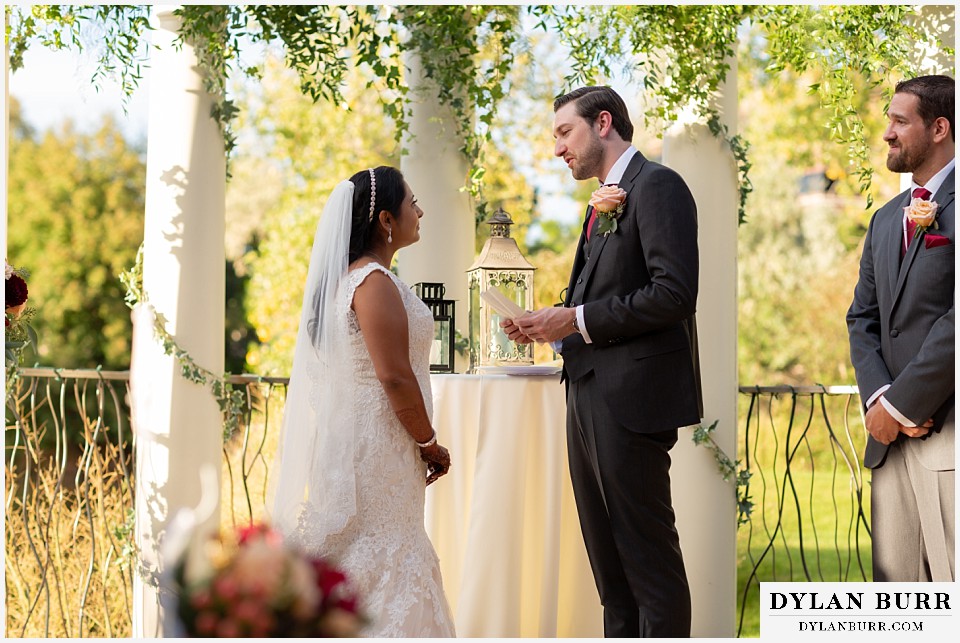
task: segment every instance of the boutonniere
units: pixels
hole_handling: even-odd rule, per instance
[[[934,229],[938,229],[936,218],[938,206],[937,202],[928,201],[918,198],[914,198],[909,206],[903,208],[908,219],[916,224],[914,238],[918,237],[921,233],[926,231],[932,226]]]
[[[599,188],[593,192],[589,202],[597,213],[599,220],[597,232],[605,236],[617,230],[617,220],[622,214],[625,208],[626,192],[616,185],[607,185]]]

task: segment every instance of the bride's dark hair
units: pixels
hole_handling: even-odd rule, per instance
[[[369,168],[358,172],[349,178],[355,187],[353,199],[349,253],[349,263],[355,262],[370,247],[380,211],[385,210],[398,217],[405,194],[404,177],[398,169],[388,166],[380,166],[374,169],[376,184],[373,221],[370,220],[371,192],[371,177]]]

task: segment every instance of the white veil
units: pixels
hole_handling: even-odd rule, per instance
[[[348,408],[350,392],[343,376],[346,360],[345,320],[340,320],[336,310],[337,291],[347,270],[354,188],[353,182],[343,181],[333,189],[318,223],[310,259],[278,450],[271,472],[271,523],[287,537],[296,536],[303,513],[310,515],[311,540],[339,532],[356,512],[356,484],[354,466],[354,428],[341,409]]]

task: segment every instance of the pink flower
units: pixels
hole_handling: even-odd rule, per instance
[[[626,192],[620,187],[613,185],[600,187],[592,193],[589,203],[599,213],[611,213],[621,208],[626,198]]]
[[[606,236],[617,230],[618,225],[617,220],[622,214],[625,208],[626,192],[621,188],[615,185],[609,185],[598,188],[591,196],[590,205],[594,207],[599,220],[596,233]]]
[[[287,551],[278,544],[272,544],[262,539],[253,539],[247,541],[238,551],[231,566],[231,572],[238,586],[245,591],[256,592],[262,595],[273,595],[280,591],[286,566],[290,557]]]
[[[238,623],[229,619],[225,619],[220,621],[216,628],[216,636],[220,638],[238,638],[241,634],[241,629]]]
[[[193,595],[190,600],[191,604],[195,609],[200,610],[206,609],[208,607],[213,603],[209,592],[205,589]]]
[[[249,540],[256,539],[262,539],[272,545],[280,545],[282,541],[282,536],[265,524],[258,523],[246,526],[238,529],[238,541],[240,545],[246,544]]]
[[[218,621],[218,616],[212,612],[204,611],[197,615],[195,623],[197,632],[201,634],[212,634],[216,629]]]
[[[229,575],[222,575],[215,579],[213,583],[213,590],[217,597],[226,602],[231,602],[237,595],[239,591],[236,581]]]
[[[264,611],[264,607],[258,602],[250,600],[242,600],[232,610],[232,616],[239,621],[251,624],[258,620],[260,614]]]

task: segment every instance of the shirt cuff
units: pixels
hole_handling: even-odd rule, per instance
[[[906,427],[913,427],[917,426],[913,421],[907,418],[901,413],[885,398],[881,396],[880,402],[893,418],[897,420],[901,424]]]
[[[887,385],[882,386],[873,393],[867,400],[865,404],[865,408],[869,409],[884,392],[889,389],[891,385],[887,383]]]
[[[579,331],[584,340],[585,343],[589,344],[593,343],[587,330],[585,323],[583,309],[583,305],[580,305],[575,308],[575,312],[578,325]]]

